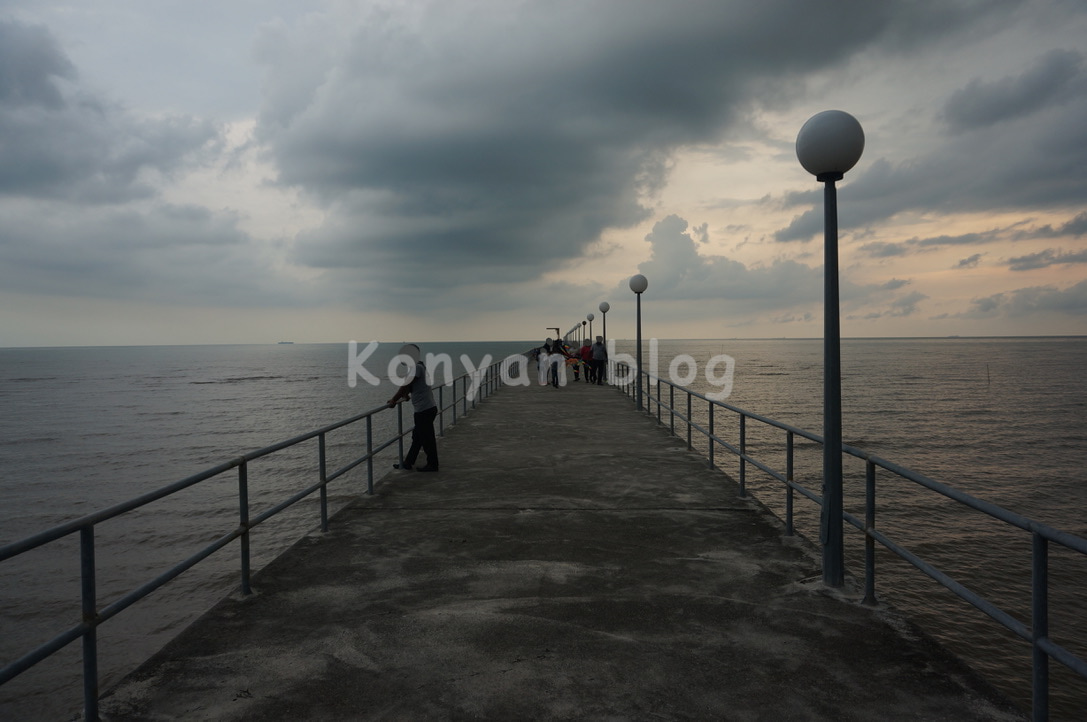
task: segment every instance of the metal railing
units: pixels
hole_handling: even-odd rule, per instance
[[[0,669],[0,686],[8,682],[78,639],[82,639],[84,720],[97,720],[99,689],[97,631],[99,626],[231,543],[239,539],[241,583],[242,594],[251,594],[250,532],[257,526],[316,492],[319,496],[320,529],[323,533],[328,531],[328,484],[365,463],[367,474],[366,495],[374,492],[374,457],[396,443],[401,463],[404,455],[403,440],[413,429],[405,429],[401,403],[393,410],[384,404],[349,418],[243,455],[136,498],[70,521],[0,548],[0,563],[75,534],[79,535],[81,594],[81,621]],[[238,525],[199,551],[99,609],[96,589],[95,529],[100,524],[218,476],[237,468]],[[263,512],[250,517],[248,465],[253,461],[314,439],[318,442],[318,480]],[[451,425],[464,415],[503,384],[502,361],[454,379],[447,394],[444,385],[434,387],[437,393],[439,435],[444,434],[446,416],[451,415]],[[365,424],[365,453],[330,473],[327,468],[326,437],[329,433],[361,422]],[[383,413],[396,413],[396,432],[381,441],[374,438],[373,419]]]
[[[864,534],[864,604],[876,604],[875,544],[881,545],[1031,645],[1032,655],[1032,719],[1041,722],[1049,718],[1049,660],[1054,659],[1087,680],[1087,661],[1052,640],[1050,634],[1049,567],[1051,542],[1087,558],[1087,539],[1066,533],[965,493],[861,449],[843,444],[842,452],[865,462],[864,519],[843,511],[843,519]],[[876,473],[877,467],[1031,535],[1031,622],[1026,624],[876,529]],[[745,497],[749,465],[785,485],[785,535],[794,535],[794,498],[797,493],[821,506],[823,497],[794,481],[794,443],[796,436],[823,445],[823,436],[745,410],[722,401],[715,400],[647,372],[636,373],[629,366],[619,365],[616,385],[635,401],[638,382],[643,385],[644,414],[655,415],[659,424],[667,424],[675,436],[677,420],[686,425],[687,449],[693,449],[692,432],[696,431],[707,438],[707,455],[710,468],[717,468],[715,449],[720,446],[739,459],[739,494]],[[748,420],[785,432],[785,471],[777,470],[748,453]],[[738,422],[738,438],[732,444],[715,433],[715,409],[736,415]],[[706,427],[696,422],[692,412],[693,399],[706,403]],[[686,396],[686,402],[677,408],[675,400],[677,390]],[[667,386],[667,399],[662,393],[662,386]]]

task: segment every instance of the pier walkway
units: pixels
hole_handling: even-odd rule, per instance
[[[103,720],[417,720],[424,719],[1016,720],[1021,719],[967,669],[887,609],[863,606],[852,592],[826,590],[821,581],[818,551],[800,538],[784,538],[782,524],[752,500],[738,497],[736,485],[610,387],[572,383],[566,387],[506,387],[484,402],[440,440],[442,471],[436,474],[391,471],[375,490],[334,517],[329,533],[309,535],[256,576],[252,596],[230,595],[101,700]]]

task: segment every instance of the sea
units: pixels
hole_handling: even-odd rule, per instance
[[[239,456],[380,406],[394,390],[388,363],[401,344],[295,344],[0,349],[0,546],[146,493]],[[1063,531],[1087,538],[1087,337],[843,339],[842,344],[843,441],[962,491]],[[1030,625],[1030,536],[883,471],[877,473],[877,529]],[[821,435],[823,350],[821,339],[669,340],[647,342],[643,359],[650,373],[677,380],[700,394],[729,392],[726,403]],[[99,607],[108,603],[230,530],[237,522],[237,476],[229,473],[96,528]],[[876,564],[876,596],[905,614],[1026,710],[1030,703],[1030,646],[887,551],[879,551]],[[240,583],[236,545],[231,545],[99,627],[100,685],[105,691]],[[9,663],[80,620],[78,540],[73,537],[0,564],[0,664]],[[82,708],[80,647],[77,642],[0,688],[0,720],[76,720]],[[1087,652],[1087,558],[1050,546],[1051,637],[1083,658]],[[253,515],[318,479],[315,442],[251,464],[249,478]],[[253,530],[253,567],[258,569],[319,525],[317,501],[308,499]],[[540,341],[421,343],[423,354],[446,355],[455,376],[538,345]],[[1081,720],[1087,707],[1087,682],[1052,662],[1051,720]],[[785,433],[749,419],[746,451],[774,468],[785,470]],[[798,437],[794,479],[818,494],[820,490],[822,448]],[[746,491],[782,517],[786,498],[781,483],[749,466]],[[864,463],[845,457],[846,510],[863,519]],[[329,435],[329,469],[348,463],[363,452],[357,429]],[[329,486],[333,512],[366,491],[364,465]],[[818,508],[799,496],[796,502],[797,532],[818,539]],[[859,579],[863,571],[863,538],[846,525],[847,573]],[[717,410],[715,433],[736,444],[739,425],[734,414]],[[650,402],[648,410],[686,436],[685,420]],[[733,479],[739,478],[739,461],[718,447],[714,460]],[[381,414],[374,426],[378,437],[394,432],[393,414]],[[707,403],[695,398],[691,415],[704,427]],[[392,448],[375,465],[381,475],[396,457]],[[634,354],[634,342],[619,340],[616,352]],[[685,415],[687,402],[681,389],[673,406]],[[707,444],[695,431],[692,445],[703,454]]]

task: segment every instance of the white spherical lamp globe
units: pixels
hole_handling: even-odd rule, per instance
[[[827,110],[813,116],[801,127],[796,140],[796,151],[798,159],[803,168],[818,178],[839,179],[859,161],[864,148],[864,132],[859,122],[851,114],[838,110]]]
[[[602,313],[606,314],[610,309],[610,305],[607,301],[599,303],[599,309]]]
[[[589,321],[593,321],[594,319],[594,314],[590,313],[589,313],[586,318]]]
[[[636,274],[630,278],[629,283],[630,288],[634,293],[639,294],[643,293],[648,288],[648,280],[643,274]]]

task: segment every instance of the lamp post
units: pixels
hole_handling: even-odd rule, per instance
[[[592,322],[594,319],[594,314],[590,313],[585,317],[588,322],[589,330],[589,338],[593,340]]]
[[[607,343],[606,322],[606,314],[610,309],[610,305],[607,301],[599,303],[599,310],[602,314],[602,336],[605,344]]]
[[[636,354],[637,372],[637,383],[636,392],[637,406],[639,411],[643,409],[642,390],[642,345],[641,322],[641,305],[640,301],[641,295],[648,288],[648,281],[645,276],[640,273],[631,277],[629,281],[630,289],[636,294],[637,300],[637,326],[636,334],[637,350]]]
[[[587,325],[587,321],[583,320],[581,323],[582,343],[584,342],[585,334],[585,326]]]
[[[835,183],[858,162],[864,149],[864,134],[858,120],[844,111],[828,110],[812,116],[799,131],[796,141],[796,152],[800,165],[824,184],[824,397],[823,499],[821,511],[820,538],[823,549],[823,582],[835,588],[844,584],[841,377],[837,201]]]

